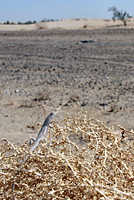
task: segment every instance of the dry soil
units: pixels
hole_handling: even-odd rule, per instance
[[[47,114],[62,105],[63,105],[55,120],[59,120],[66,116],[74,115],[78,116],[83,113],[87,112],[103,121],[109,126],[114,126],[116,131],[118,129],[117,125],[120,125],[127,129],[134,129],[134,42],[133,38],[134,34],[134,29],[115,29],[81,30],[47,30],[25,31],[0,31],[0,138],[6,138],[10,141],[19,144],[29,140],[32,136],[36,137],[40,128],[39,122],[42,124]]]

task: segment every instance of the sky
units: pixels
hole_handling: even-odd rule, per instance
[[[108,12],[108,8],[114,6],[116,6],[118,10],[128,11],[129,15],[134,16],[134,0],[0,0],[0,22],[5,22],[8,20],[11,22],[25,22],[31,20],[31,21],[35,20],[39,22],[44,19],[52,19],[57,20],[75,18],[94,18],[111,19],[112,17],[112,12]]]

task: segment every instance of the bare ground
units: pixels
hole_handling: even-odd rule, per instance
[[[66,116],[75,115],[79,115],[85,111],[105,122],[109,126],[114,126],[116,131],[118,129],[117,125],[120,125],[127,129],[134,129],[134,42],[133,37],[134,33],[134,29],[100,29],[98,30],[62,30],[46,31],[42,30],[34,31],[1,31],[0,34],[0,123],[0,138],[6,138],[10,141],[19,144],[29,140],[33,135],[35,138],[41,126],[37,123],[43,123],[45,117],[49,112],[62,105],[62,108],[55,120],[61,119]],[[88,43],[82,43],[81,40],[88,40]]]

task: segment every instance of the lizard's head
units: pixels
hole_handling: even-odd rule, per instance
[[[52,118],[56,115],[58,111],[54,111],[56,112],[51,112],[48,117],[49,117],[49,121],[51,121]]]
[[[50,123],[52,119],[57,113],[58,113],[61,108],[60,106],[59,108],[57,108],[55,112],[52,112],[48,115],[47,120],[49,120]]]

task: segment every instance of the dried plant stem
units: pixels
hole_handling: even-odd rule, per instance
[[[32,152],[30,153],[29,147],[27,144],[20,146],[13,145],[7,141],[2,141],[0,148],[0,173],[1,177],[0,184],[0,199],[10,199],[11,195],[15,199],[39,199],[43,196],[43,199],[83,199],[87,200],[89,199],[94,200],[98,199],[107,200],[115,199],[130,200],[134,200],[134,147],[133,140],[129,141],[128,138],[129,132],[125,132],[125,136],[123,139],[121,133],[127,130],[122,128],[118,134],[114,130],[109,128],[103,123],[93,118],[89,118],[87,115],[71,118],[66,118],[61,121],[53,122],[52,128],[47,130],[47,139],[43,142],[39,142],[34,145],[35,148],[31,147]],[[18,171],[18,160],[22,159],[24,158]],[[35,152],[35,149],[40,145],[40,150]],[[13,181],[15,187],[12,191]],[[6,156],[9,152],[10,156]]]

